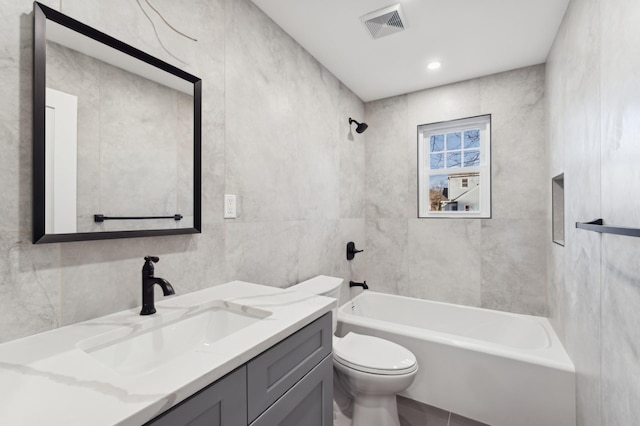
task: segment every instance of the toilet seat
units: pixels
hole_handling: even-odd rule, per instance
[[[333,352],[333,356],[335,361],[347,367],[363,372],[381,375],[401,375],[413,373],[417,368],[417,364],[415,356],[409,350],[398,344],[376,337],[349,332],[347,335],[334,341]]]

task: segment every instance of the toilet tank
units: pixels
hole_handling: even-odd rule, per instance
[[[337,301],[337,306],[333,310],[332,314],[333,324],[333,332],[335,333],[337,326],[337,310],[340,305],[340,290],[343,279],[341,278],[320,275],[295,285],[288,287],[293,290],[310,294],[335,298]]]

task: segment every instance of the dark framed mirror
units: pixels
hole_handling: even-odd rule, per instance
[[[33,243],[42,243],[200,233],[201,229],[201,79],[44,5],[34,2],[33,73]]]

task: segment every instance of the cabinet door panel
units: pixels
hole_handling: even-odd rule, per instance
[[[332,403],[333,387],[333,364],[330,354],[306,376],[254,421],[250,426],[333,426],[333,407]]]
[[[246,405],[246,367],[242,366],[233,372],[197,393],[145,425],[146,426],[247,426]]]
[[[247,364],[248,384],[248,416],[250,422],[256,418],[295,384],[331,352],[332,334],[332,328],[331,311],[325,315],[263,353]]]

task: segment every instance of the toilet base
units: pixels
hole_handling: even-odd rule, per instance
[[[353,421],[352,426],[400,426],[399,418],[397,408],[396,395],[357,395],[356,393],[353,404]]]

